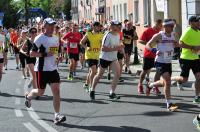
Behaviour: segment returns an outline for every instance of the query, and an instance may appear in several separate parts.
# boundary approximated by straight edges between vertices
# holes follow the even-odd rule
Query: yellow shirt
[[[85,57],[86,61],[88,59],[100,60],[99,59],[100,52],[102,39],[103,37],[103,33],[99,33],[93,34],[92,32],[88,32],[86,33],[88,38],[88,39],[90,43],[90,48],[93,50],[89,51],[86,49],[85,52]]]

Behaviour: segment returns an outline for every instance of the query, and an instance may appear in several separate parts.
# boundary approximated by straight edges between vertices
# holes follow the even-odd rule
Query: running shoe
[[[177,86],[178,90],[183,91],[184,89],[183,90],[183,85],[181,83],[177,83]]]
[[[159,95],[161,95],[161,93],[158,87],[154,87],[153,89],[153,93],[158,96]]]
[[[123,80],[121,76],[119,79],[119,82],[124,82],[124,78]]]
[[[143,86],[141,85],[139,85],[138,88],[138,93],[140,94],[144,94]]]
[[[193,119],[193,123],[200,132],[200,121],[198,120],[198,116],[197,116]]]
[[[112,74],[108,73],[107,78],[109,80],[111,80],[111,75]]]
[[[125,73],[129,72],[128,71],[128,68],[126,66],[125,68]]]
[[[200,104],[200,97],[195,97],[193,103],[196,104]]]
[[[58,125],[59,124],[65,121],[66,121],[66,117],[64,116],[65,115],[59,114],[55,117],[54,122],[54,124]]]
[[[114,93],[113,93],[109,95],[109,98],[113,100],[117,100],[120,99],[120,96],[118,96]]]
[[[90,94],[90,98],[91,100],[95,100],[95,91],[91,91]]]
[[[88,91],[89,93],[89,89],[90,87],[86,84],[84,84],[83,87],[87,93]]]
[[[172,112],[177,111],[178,107],[176,104],[170,103],[171,104],[167,104],[167,110]]]
[[[70,74],[67,79],[67,80],[72,81],[73,79],[73,75]]]
[[[18,70],[19,68],[17,65],[16,69]]]
[[[128,74],[132,74],[131,70],[128,70]]]
[[[25,98],[25,106],[28,108],[32,107],[31,106],[31,101],[32,100],[28,99],[27,95],[28,97],[28,93],[26,93]]]

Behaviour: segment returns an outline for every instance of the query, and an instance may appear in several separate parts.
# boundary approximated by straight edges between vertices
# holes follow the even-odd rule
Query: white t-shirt
[[[58,53],[59,46],[59,42],[58,37],[52,36],[54,37],[50,37],[43,35],[45,34],[41,34],[36,37],[34,42],[37,48],[38,48],[38,52],[42,53],[46,52],[46,53],[50,51],[54,52],[55,54],[54,56],[41,58],[37,57],[35,66],[34,70],[37,71],[52,71],[57,70],[57,65],[56,60]]]
[[[115,35],[114,35],[109,32],[105,34],[103,38],[102,45],[103,46],[110,47],[108,48],[113,48],[120,44],[120,38],[119,34]],[[100,59],[106,60],[109,61],[114,61],[118,59],[117,56],[118,51],[107,52],[101,51],[100,55]]]
[[[5,47],[4,48],[5,44],[4,46],[5,40],[5,36],[1,34],[0,35],[0,58],[3,58],[3,50]]]

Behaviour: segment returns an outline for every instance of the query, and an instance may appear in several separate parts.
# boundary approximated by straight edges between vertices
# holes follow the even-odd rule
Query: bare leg
[[[112,93],[114,93],[117,86],[120,75],[121,71],[120,73],[120,66],[118,61],[117,60],[111,63],[112,70],[114,74],[114,75],[111,88],[112,89]]]
[[[55,112],[55,113],[59,113],[60,111],[60,83],[53,83],[49,86],[51,86],[51,88],[53,96],[53,104]]]
[[[97,84],[102,77],[105,71],[105,69],[100,66],[98,69],[98,71],[93,80],[92,87],[91,86],[92,91],[95,91],[95,89],[97,85]]]

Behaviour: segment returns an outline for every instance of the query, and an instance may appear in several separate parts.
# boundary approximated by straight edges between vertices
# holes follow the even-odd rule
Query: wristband
[[[151,51],[152,53],[156,54],[157,53],[157,49],[156,48],[152,48]]]
[[[47,57],[47,53],[45,52],[46,53],[41,53],[42,55],[42,57]]]

